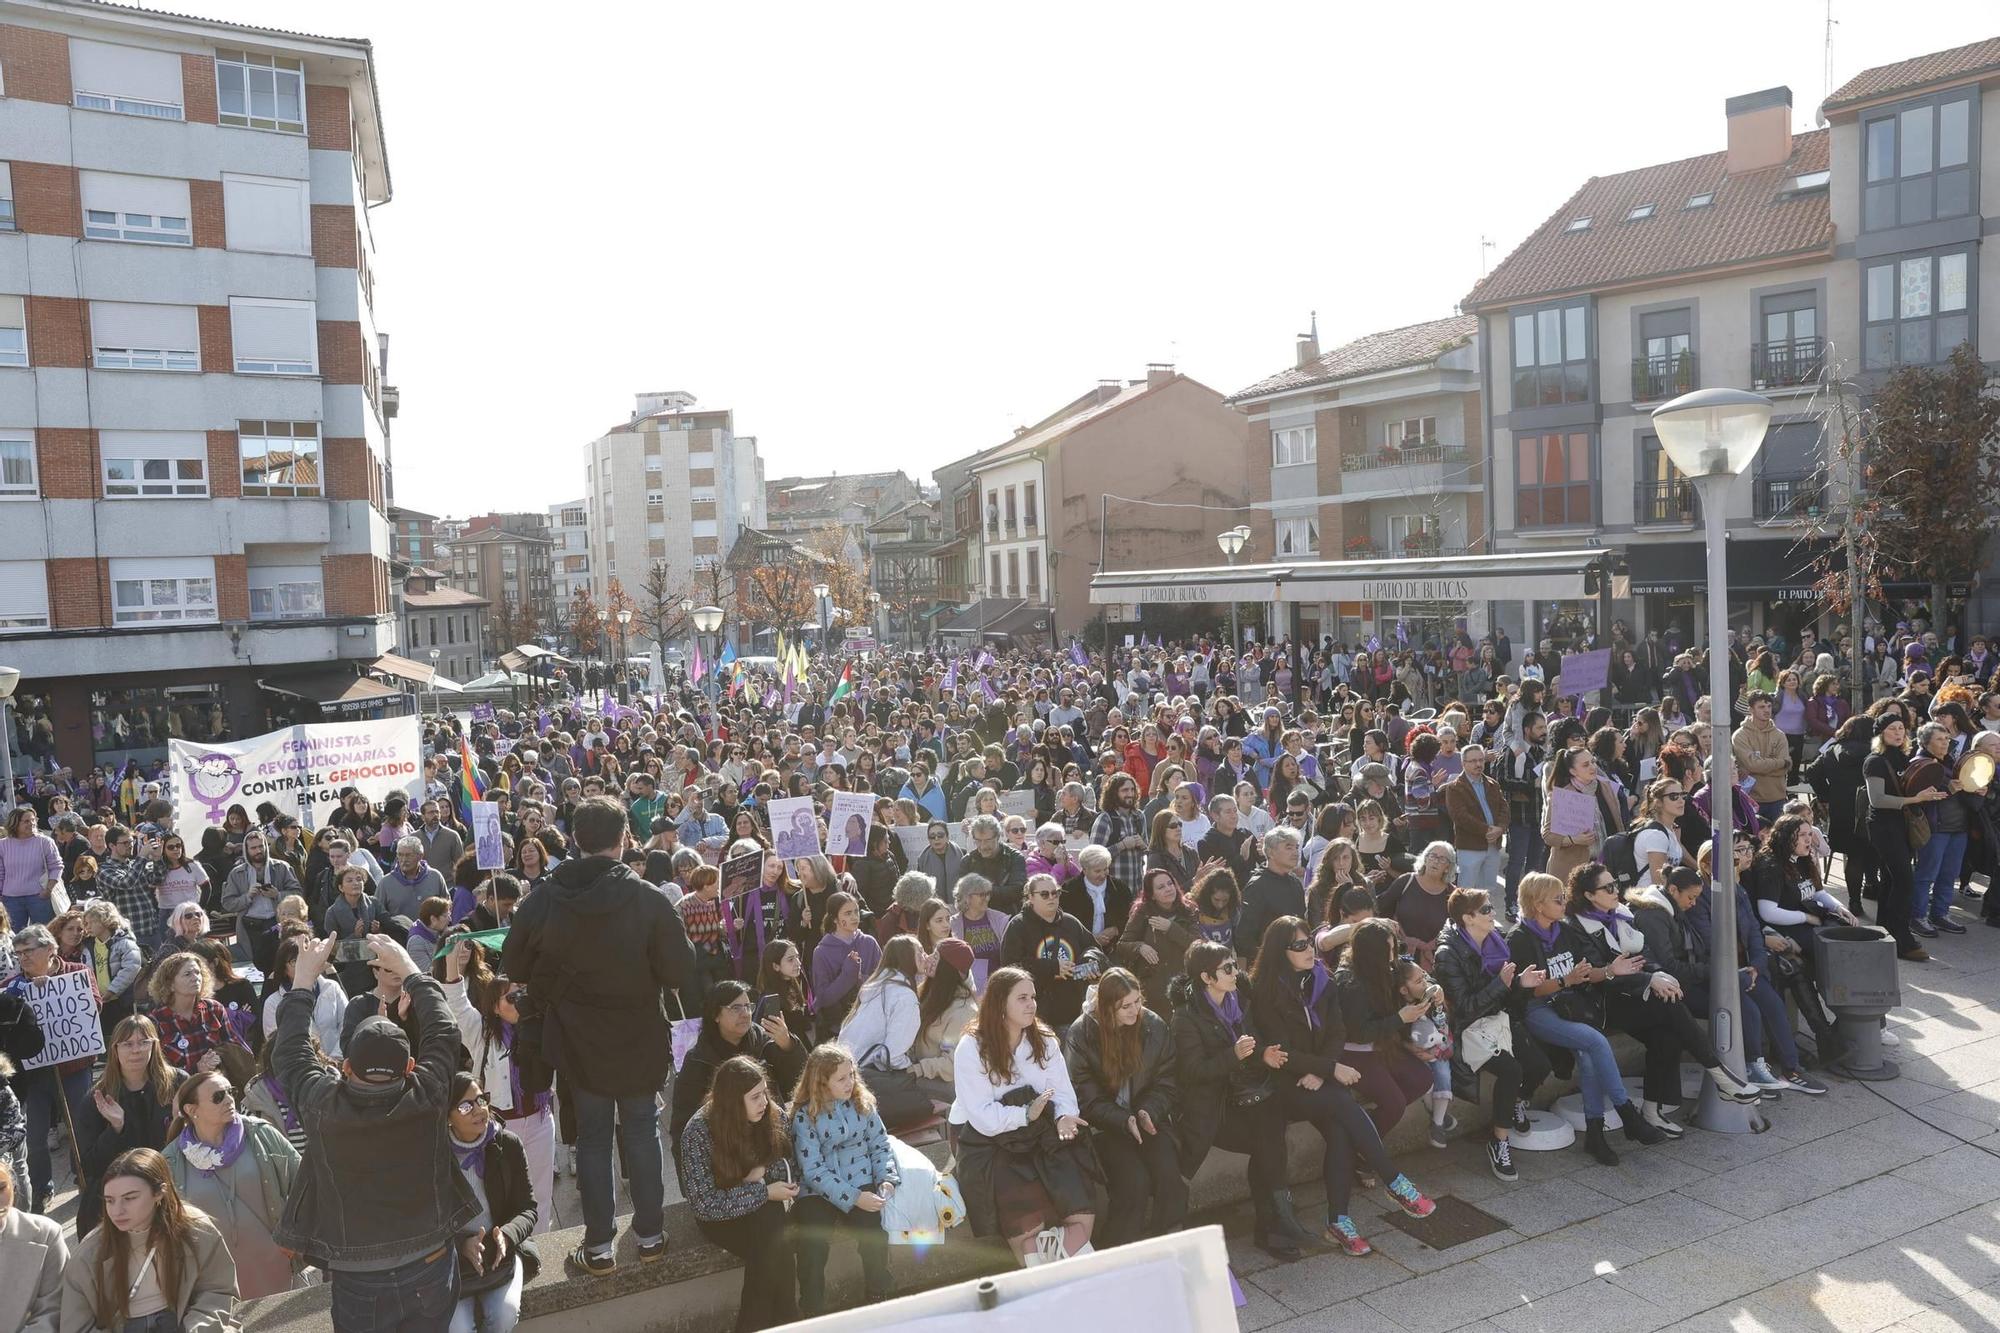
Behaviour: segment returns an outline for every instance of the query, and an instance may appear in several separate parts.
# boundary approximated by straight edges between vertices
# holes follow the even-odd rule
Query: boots
[[[1278,1191],[1271,1194],[1253,1193],[1252,1200],[1255,1217],[1253,1239],[1256,1246],[1282,1262],[1294,1261],[1302,1257],[1302,1251],[1286,1227],[1280,1220],[1278,1199],[1283,1199],[1286,1213],[1290,1212],[1289,1191]],[[1297,1226],[1294,1218],[1291,1225]]]
[[[1606,1139],[1603,1117],[1587,1117],[1586,1123],[1585,1147],[1590,1156],[1602,1165],[1615,1166],[1619,1163],[1619,1156]]]
[[[1655,1145],[1665,1140],[1667,1135],[1650,1123],[1637,1107],[1629,1101],[1616,1108],[1620,1118],[1624,1134],[1627,1139],[1645,1146]]]
[[[1276,1190],[1273,1195],[1274,1214],[1278,1230],[1299,1247],[1310,1243],[1310,1234],[1297,1219],[1294,1202],[1289,1188]]]

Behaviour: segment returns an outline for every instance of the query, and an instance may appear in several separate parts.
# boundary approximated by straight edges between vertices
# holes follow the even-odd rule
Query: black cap
[[[345,1057],[355,1076],[373,1080],[401,1079],[408,1072],[411,1050],[407,1036],[393,1020],[379,1015],[362,1020],[345,1046]]]

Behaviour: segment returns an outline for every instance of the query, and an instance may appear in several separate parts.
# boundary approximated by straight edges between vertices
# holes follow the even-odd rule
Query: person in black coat
[[[1478,1104],[1482,1073],[1495,1076],[1488,1165],[1496,1178],[1509,1183],[1519,1179],[1511,1158],[1510,1133],[1528,1131],[1529,1100],[1551,1071],[1549,1061],[1526,1031],[1521,1011],[1526,992],[1514,983],[1533,981],[1534,973],[1524,977],[1498,927],[1489,893],[1482,889],[1458,888],[1447,901],[1447,923],[1438,937],[1432,974],[1444,992],[1451,1026],[1453,1094]],[[1476,1071],[1466,1064],[1463,1035],[1472,1024],[1496,1014],[1507,1018],[1512,1051],[1496,1051]]]
[[[754,1020],[755,997],[750,986],[740,981],[723,979],[710,988],[705,1000],[701,1032],[675,1077],[669,1123],[669,1138],[678,1162],[680,1137],[687,1122],[701,1107],[721,1065],[734,1056],[749,1056],[763,1066],[773,1088],[793,1089],[804,1070],[807,1051],[804,1043],[793,1038],[784,1018],[774,1013],[760,1023]]]
[[[448,1115],[450,1141],[459,1169],[484,1206],[459,1239],[457,1323],[471,1324],[476,1313],[483,1328],[511,1328],[519,1318],[522,1288],[539,1272],[539,1257],[533,1237],[539,1206],[530,1182],[523,1144],[490,1110],[484,1091],[469,1073],[459,1071],[452,1080]]]
[[[1001,965],[1020,967],[1035,978],[1040,1020],[1060,1034],[1080,1013],[1087,979],[1074,976],[1095,944],[1084,924],[1061,907],[1061,892],[1052,876],[1038,874],[1028,879],[1026,907],[1009,924],[1001,940]],[[1129,892],[1125,900],[1129,912]]]
[[[1348,1089],[1360,1081],[1360,1072],[1343,1061],[1346,1036],[1333,979],[1319,959],[1303,919],[1287,915],[1271,922],[1265,931],[1252,979],[1251,1007],[1260,1032],[1281,1057],[1271,1064],[1286,1119],[1311,1123],[1324,1142],[1323,1175],[1328,1204],[1328,1222],[1321,1239],[1355,1257],[1373,1252],[1349,1213],[1356,1152],[1377,1181],[1386,1182],[1392,1200],[1413,1216],[1427,1216],[1435,1207],[1392,1163],[1373,1124]]]
[[[1174,1127],[1181,1175],[1190,1179],[1213,1147],[1247,1155],[1249,1188],[1255,1220],[1254,1244],[1284,1262],[1298,1258],[1308,1237],[1295,1216],[1290,1190],[1286,1185],[1286,1121],[1271,1079],[1272,1060],[1282,1060],[1282,1052],[1267,1059],[1268,1044],[1260,1037],[1252,1014],[1239,998],[1239,981],[1244,974],[1229,945],[1202,940],[1190,946],[1182,974],[1169,984],[1179,1114]]]
[[[162,1151],[168,1141],[167,1127],[174,1115],[173,1096],[184,1075],[166,1062],[153,1020],[141,1014],[120,1019],[110,1034],[106,1066],[75,1118],[74,1129],[83,1164],[78,1196],[77,1235],[86,1235],[96,1226],[102,1211],[101,1184],[104,1171],[121,1152],[138,1147]]]
[[[1136,976],[1122,968],[1112,968],[1096,983],[1094,1007],[1071,1026],[1064,1045],[1081,1118],[1092,1127],[1092,1138],[1107,1178],[1109,1206],[1101,1225],[1101,1244],[1106,1247],[1178,1230],[1185,1220],[1189,1199],[1172,1130],[1177,1101],[1174,1040],[1165,1020],[1145,1007],[1143,989]]]
[[[1880,897],[1880,868],[1866,829],[1868,811],[1862,767],[1869,755],[1876,721],[1866,714],[1855,714],[1842,723],[1831,739],[1801,771],[1828,812],[1828,836],[1832,851],[1845,857],[1844,874],[1851,910],[1865,920],[1864,899]]]
[[[1061,882],[1061,911],[1075,918],[1099,946],[1108,950],[1115,945],[1130,916],[1134,890],[1129,884],[1111,873],[1112,858],[1106,849],[1093,846],[1084,848],[1077,858],[1078,872]],[[1094,883],[1100,887],[1103,902],[1102,925],[1098,924],[1098,900],[1089,887]],[[994,905],[1004,912],[1008,909],[996,901]]]

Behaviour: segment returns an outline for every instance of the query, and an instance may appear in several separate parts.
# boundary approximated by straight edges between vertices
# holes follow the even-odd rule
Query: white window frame
[[[0,469],[0,500],[34,500],[39,498],[39,477],[36,444],[32,431],[7,431],[0,433],[0,446],[24,446],[21,450],[26,459],[28,478],[26,483],[8,482],[3,469]]]
[[[29,365],[29,354],[25,324],[25,297],[0,295],[0,367],[25,367]]]
[[[179,447],[158,448],[161,436],[145,432],[105,431],[100,433],[102,495],[107,499],[207,498],[209,494],[205,435],[173,442]]]
[[[0,561],[0,633],[46,631],[52,627],[47,587],[46,566],[42,561]],[[8,593],[9,588],[19,585],[23,590],[23,600],[15,605]],[[39,603],[33,601],[33,590],[40,590]]]
[[[102,370],[165,371],[181,373],[200,371],[199,331],[198,315],[193,327],[194,344],[186,347],[121,346],[98,342],[96,307],[100,304],[119,305],[115,302],[94,303],[92,307],[92,335],[93,367]],[[193,307],[173,307],[192,312]]]
[[[229,302],[231,311],[233,368],[239,374],[290,376],[314,376],[318,374],[316,301],[252,297],[231,297]],[[236,330],[236,312],[240,309],[268,309],[305,310],[311,317],[312,331],[307,350],[310,354],[307,359],[266,357],[247,355],[243,343]]]
[[[1436,416],[1426,416],[1392,420],[1387,423],[1386,442],[1392,448],[1420,447],[1426,439],[1437,440]],[[1416,429],[1414,435],[1410,432],[1413,425]]]
[[[1316,462],[1316,424],[1297,427],[1275,428],[1271,429],[1272,465],[1276,467],[1304,465]]]
[[[1276,519],[1275,551],[1282,558],[1296,558],[1316,553],[1320,550],[1317,518],[1312,515]]]
[[[112,560],[110,567],[114,627],[145,626],[167,623],[216,623],[219,619],[213,558],[207,557],[184,558]],[[129,595],[137,596],[135,601],[124,600]]]
[[[318,567],[302,566],[253,567],[247,569],[249,618],[253,622],[321,619],[326,616],[323,572]]]
[[[184,108],[180,105],[75,89],[73,95],[75,108],[157,119],[178,121],[184,119]]]
[[[242,495],[247,498],[287,498],[320,496],[323,492],[324,467],[320,423],[310,422],[265,420],[238,420],[238,464]],[[247,440],[261,442],[262,452],[251,456],[269,459],[273,444],[285,441],[294,457],[293,468],[298,466],[299,442],[309,440],[313,448],[312,483],[293,481],[275,483],[268,481],[251,482],[245,469],[243,443]],[[287,427],[288,434],[272,434],[273,427]]]
[[[218,123],[225,126],[299,135],[305,135],[307,111],[303,59],[229,49],[220,49],[215,52]],[[287,75],[296,80],[299,117],[294,121],[277,116],[276,95],[280,78]],[[255,116],[253,83],[260,72],[271,77],[272,116]],[[240,99],[240,110],[226,110],[231,99],[224,85],[225,70],[239,70],[243,86]]]
[[[88,239],[179,246],[192,246],[191,219],[186,217],[92,209],[84,209],[84,236]]]
[[[104,87],[72,86],[72,104],[77,108],[154,119],[184,121],[184,70],[178,53],[117,43],[73,37],[67,53],[73,80],[79,72],[88,80],[100,74],[107,78]],[[160,69],[148,73],[168,72],[180,100],[137,96],[134,90],[115,91],[110,82],[134,76],[129,62],[136,59],[149,66],[156,62]],[[124,68],[102,68],[106,61],[124,62]],[[143,91],[167,92],[164,85],[144,87]],[[139,78],[139,83],[156,84],[156,79]],[[92,55],[88,48],[95,48],[102,54]]]
[[[11,174],[11,163],[0,161],[0,231],[12,231],[17,229]]]

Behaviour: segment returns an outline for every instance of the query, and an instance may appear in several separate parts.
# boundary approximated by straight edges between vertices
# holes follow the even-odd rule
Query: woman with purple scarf
[[[521,1068],[513,1059],[520,990],[492,969],[486,949],[460,937],[445,954],[442,977],[445,1000],[459,1028],[461,1041],[469,1057],[471,1074],[487,1092],[487,1106],[496,1122],[502,1122],[520,1144],[526,1174],[535,1199],[553,1199],[556,1129],[551,1092],[530,1090],[524,1086]],[[537,1233],[548,1230],[552,1213],[544,1210],[532,1225]]]
[[[512,1333],[519,1321],[522,1288],[538,1271],[539,1261],[533,1234],[547,1228],[546,1210],[538,1208],[521,1140],[502,1126],[502,1115],[495,1115],[491,1097],[471,1074],[462,1071],[453,1076],[448,1115],[449,1138],[458,1167],[480,1208],[458,1239],[458,1304],[451,1323],[453,1329],[481,1327],[488,1333]]]
[[[1550,1071],[1547,1057],[1528,1034],[1521,1015],[1525,999],[1547,976],[1537,968],[1522,968],[1513,961],[1508,943],[1498,929],[1490,895],[1483,889],[1461,887],[1453,891],[1446,903],[1447,922],[1437,940],[1432,973],[1444,991],[1452,1030],[1452,1073],[1455,1095],[1478,1104],[1481,1074],[1492,1074],[1495,1080],[1490,1140],[1487,1147],[1490,1170],[1497,1179],[1511,1184],[1520,1178],[1511,1158],[1510,1133],[1528,1131],[1529,1100]],[[1473,1024],[1495,1018],[1506,1024],[1512,1050],[1495,1049],[1476,1066],[1470,1063],[1464,1034]]]
[[[217,1070],[189,1076],[174,1095],[175,1118],[164,1155],[176,1188],[185,1203],[204,1212],[220,1232],[235,1263],[239,1299],[248,1300],[283,1292],[291,1288],[297,1271],[292,1256],[272,1239],[299,1168],[300,1155],[281,1131],[259,1118],[239,1114],[227,1078]]]

